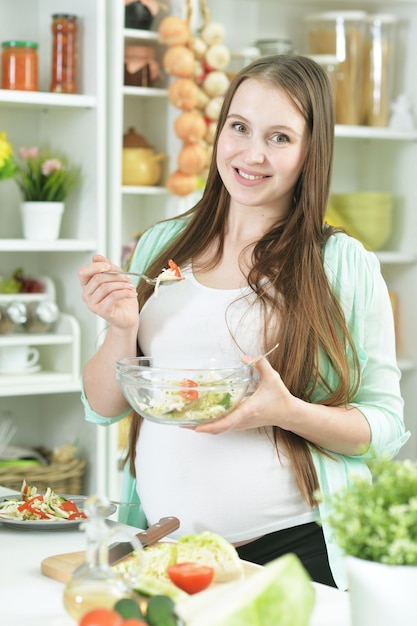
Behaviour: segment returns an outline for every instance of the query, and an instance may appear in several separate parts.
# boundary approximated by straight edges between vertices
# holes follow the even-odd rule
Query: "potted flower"
[[[24,238],[53,240],[58,238],[65,200],[68,196],[80,182],[81,178],[80,166],[70,165],[68,158],[64,154],[52,152],[48,147],[39,148],[35,147],[29,148],[22,147],[18,152],[19,158],[16,163],[16,171],[15,178],[23,199],[21,209],[23,225]]]
[[[417,607],[417,464],[411,461],[399,461],[384,457],[369,463],[373,478],[372,483],[359,476],[347,487],[334,494],[329,501],[331,510],[327,521],[334,532],[334,539],[346,555],[353,626],[368,626],[373,623],[382,626],[392,626],[397,623],[406,626],[416,623]]]

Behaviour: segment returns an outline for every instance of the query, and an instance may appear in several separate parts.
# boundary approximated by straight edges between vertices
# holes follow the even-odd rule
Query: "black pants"
[[[271,533],[237,548],[240,558],[247,561],[263,565],[287,553],[296,554],[313,581],[336,587],[329,565],[327,551],[321,526],[313,522]]]

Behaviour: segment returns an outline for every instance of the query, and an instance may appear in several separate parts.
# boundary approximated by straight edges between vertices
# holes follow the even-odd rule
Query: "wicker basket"
[[[67,462],[53,463],[46,465],[37,465],[22,467],[17,466],[15,467],[0,468],[0,485],[15,490],[20,491],[23,480],[37,487],[39,493],[44,491],[49,487],[57,493],[78,495],[82,494],[83,486],[83,479],[86,462],[82,459],[74,458]]]

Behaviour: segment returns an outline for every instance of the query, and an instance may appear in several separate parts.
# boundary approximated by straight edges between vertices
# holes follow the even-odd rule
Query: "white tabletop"
[[[49,556],[70,552],[84,550],[85,546],[84,534],[77,528],[63,531],[28,531],[9,528],[0,523],[0,623],[9,626],[21,626],[26,623],[32,626],[74,626],[75,622],[66,614],[62,601],[64,585],[41,574],[40,565],[43,559]],[[332,588],[315,584],[317,596],[316,605],[310,626],[350,626],[348,595]],[[9,494],[10,490],[0,487],[0,496]]]

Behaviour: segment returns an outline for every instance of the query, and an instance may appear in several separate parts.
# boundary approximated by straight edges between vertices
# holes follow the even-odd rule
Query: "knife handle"
[[[151,526],[146,530],[141,532],[136,535],[137,538],[141,543],[144,547],[151,545],[155,543],[160,539],[166,536],[170,533],[178,529],[180,525],[180,522],[178,518],[171,516],[162,518],[156,523]]]

